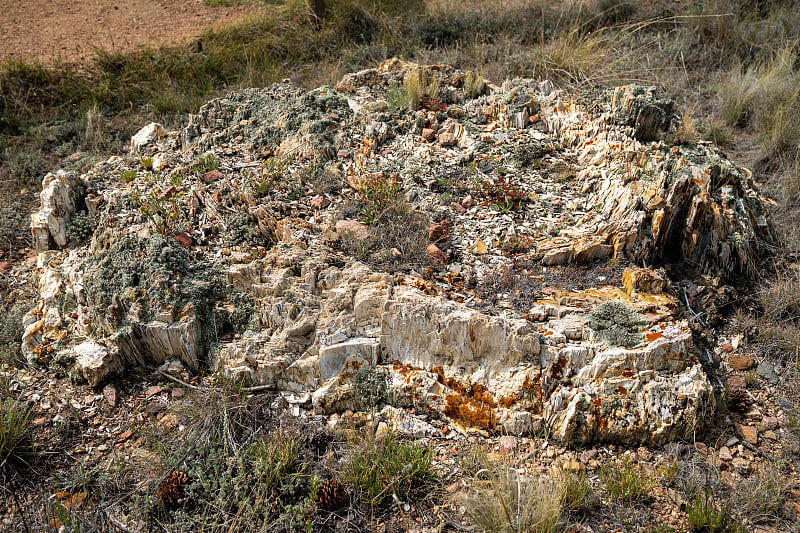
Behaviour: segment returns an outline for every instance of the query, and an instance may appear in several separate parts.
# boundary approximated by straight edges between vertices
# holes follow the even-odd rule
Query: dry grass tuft
[[[565,487],[560,478],[543,476],[535,477],[526,476],[517,469],[507,465],[492,465],[478,471],[469,484],[471,490],[456,495],[456,501],[463,505],[470,520],[483,531],[489,533],[553,533],[557,528],[564,509]]]

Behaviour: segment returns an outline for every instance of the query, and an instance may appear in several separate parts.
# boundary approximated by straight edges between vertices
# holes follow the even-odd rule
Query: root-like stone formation
[[[686,436],[712,418],[715,397],[690,329],[663,266],[679,266],[697,276],[729,281],[749,278],[774,235],[761,199],[747,170],[737,167],[710,143],[673,146],[664,141],[674,121],[672,103],[656,97],[652,88],[629,86],[572,98],[547,83],[517,78],[498,87],[446,66],[421,66],[390,59],[378,68],[347,75],[338,85],[305,92],[286,84],[237,92],[206,104],[183,131],[171,132],[152,124],[134,137],[129,155],[113,157],[80,176],[50,173],[44,180],[41,210],[33,215],[34,240],[39,250],[40,302],[25,318],[24,353],[32,363],[59,364],[94,385],[133,366],[157,365],[176,360],[193,370],[209,366],[222,374],[279,390],[300,411],[327,414],[364,407],[352,379],[362,368],[373,367],[387,377],[379,406],[398,427],[422,435],[436,430],[425,421],[432,417],[447,420],[455,430],[523,434],[543,432],[572,443],[607,441],[660,444]],[[91,239],[68,239],[67,226],[78,213]],[[414,229],[428,219],[430,231]]]

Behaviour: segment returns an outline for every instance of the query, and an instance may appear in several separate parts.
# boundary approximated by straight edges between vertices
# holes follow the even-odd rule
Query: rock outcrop
[[[531,434],[543,431],[570,443],[609,441],[658,444],[685,437],[711,420],[714,394],[676,292],[662,267],[685,266],[698,278],[741,279],[752,275],[764,246],[773,239],[772,228],[749,172],[732,164],[711,144],[670,145],[664,140],[672,125],[672,102],[656,98],[653,89],[629,86],[586,96],[578,104],[547,82],[512,80],[499,87],[447,66],[424,67],[392,59],[380,67],[348,75],[335,87],[305,92],[286,83],[232,93],[203,107],[183,132],[165,132],[153,124],[135,136],[131,154],[101,163],[78,179],[48,174],[34,231],[39,257],[41,302],[27,315],[23,349],[29,361],[62,364],[93,386],[127,368],[177,360],[193,371],[207,366],[230,377],[279,391],[300,408],[323,414],[364,407],[352,381],[359,369],[376,368],[388,380],[387,404],[417,416],[443,418],[461,431]],[[72,215],[94,225],[90,239],[66,238]],[[411,77],[422,87],[417,99],[404,86]]]

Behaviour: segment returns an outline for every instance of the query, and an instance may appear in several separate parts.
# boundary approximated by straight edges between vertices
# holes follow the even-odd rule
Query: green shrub
[[[21,301],[10,305],[0,304],[0,362],[14,366],[22,364],[25,362],[20,349],[21,340],[23,333],[23,317],[33,304],[27,305]]]
[[[573,511],[582,509],[588,503],[592,488],[588,476],[584,473],[564,473],[559,480],[563,489],[564,496],[563,505],[565,510]]]
[[[779,464],[767,463],[762,465],[748,478],[740,482],[736,487],[733,498],[733,503],[742,516],[746,517],[752,522],[766,522],[775,520],[781,516],[786,498],[786,492],[792,482],[782,473]]]
[[[732,519],[727,509],[719,507],[714,503],[712,495],[708,490],[704,492],[696,495],[689,503],[686,509],[686,518],[693,531],[712,533],[728,531],[731,524]]]
[[[620,463],[604,466],[600,471],[600,478],[611,496],[626,502],[635,502],[647,499],[656,483],[656,476],[649,473],[626,457]]]
[[[369,504],[378,505],[394,493],[403,498],[413,489],[424,486],[434,481],[438,477],[433,466],[433,450],[423,443],[404,443],[391,434],[383,438],[376,438],[369,428],[352,435],[349,444],[349,456],[344,467],[344,480],[362,489],[365,493]]]
[[[398,202],[398,197],[401,191],[400,180],[395,176],[380,173],[369,177],[365,180],[357,190],[357,194],[363,205],[362,206],[360,219],[363,222],[371,225],[377,223],[387,210]]]
[[[259,480],[263,487],[271,490],[279,489],[287,484],[288,478],[296,471],[299,450],[297,442],[291,435],[276,434],[267,440],[259,440],[252,445],[249,452],[255,473],[259,476]]]
[[[120,179],[125,182],[129,183],[137,179],[138,175],[136,171],[132,170],[124,170],[120,175]]]
[[[74,243],[81,243],[85,241],[93,235],[96,225],[94,218],[90,216],[87,211],[81,211],[72,216],[72,217],[66,228],[66,234],[69,240]]]
[[[191,168],[192,172],[202,173],[200,174],[213,170],[217,170],[219,167],[219,161],[214,153],[209,152],[200,156],[195,164]]]

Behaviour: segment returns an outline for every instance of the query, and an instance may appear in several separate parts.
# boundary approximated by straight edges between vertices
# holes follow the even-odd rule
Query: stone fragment
[[[757,430],[754,426],[744,425],[737,425],[737,429],[744,440],[752,444],[757,444],[758,440],[758,434]]]
[[[158,422],[157,426],[161,429],[166,430],[170,430],[175,428],[178,426],[179,422],[177,415],[174,413],[168,413],[162,417]]]
[[[441,132],[437,137],[439,144],[446,147],[454,146],[457,142],[456,137],[452,133],[448,132]]]
[[[145,407],[146,412],[151,415],[155,415],[165,410],[166,406],[165,404],[157,401],[153,401],[148,403]]]
[[[47,173],[42,182],[42,190],[40,194],[41,208],[31,215],[31,230],[35,248],[38,252],[66,246],[68,240],[66,230],[72,216],[76,211],[83,192],[83,183],[72,174],[60,170],[55,173]]]
[[[131,138],[130,147],[130,154],[133,155],[140,153],[145,146],[166,136],[167,132],[165,128],[160,123],[151,122],[142,128]]]
[[[377,339],[371,338],[357,338],[340,343],[320,348],[319,366],[321,379],[325,382],[346,372],[347,375],[352,376],[361,368],[366,365],[375,365],[377,361],[377,354],[379,343]]]
[[[75,357],[76,369],[79,375],[85,379],[91,387],[95,387],[104,379],[108,376],[121,370],[121,362],[117,353],[109,350],[105,347],[92,341],[86,341],[66,351],[72,351]]]
[[[457,212],[462,214],[466,212],[466,209],[459,203],[455,202],[451,202],[450,204],[450,208]]]
[[[436,134],[435,130],[428,128],[424,128],[421,133],[422,137],[427,141],[432,141],[436,138]]]
[[[622,283],[628,295],[633,295],[639,292],[649,294],[661,294],[667,283],[665,271],[655,271],[647,268],[631,267],[626,267],[622,276]]]
[[[726,386],[728,390],[744,389],[747,386],[744,380],[741,376],[735,375],[731,375],[726,380]]]
[[[735,457],[731,462],[731,466],[733,467],[734,471],[743,476],[748,475],[752,471],[753,467],[750,461],[742,457]]]
[[[449,238],[451,229],[451,224],[449,220],[445,220],[433,224],[427,229],[429,241],[435,243],[443,241]]]
[[[773,441],[777,441],[778,439],[778,434],[771,430],[766,430],[761,434],[762,438],[767,439]]]
[[[673,108],[675,103],[666,99],[659,99],[655,97],[656,88],[632,85],[614,88],[611,92],[610,106],[618,123],[632,127],[634,137],[642,142],[652,141],[658,138],[659,133],[668,131],[675,117]]]
[[[597,449],[592,448],[592,449],[582,451],[580,457],[580,461],[583,463],[588,464],[590,460],[595,459],[599,453]]]
[[[354,220],[340,220],[336,222],[335,229],[336,233],[340,235],[343,238],[358,241],[363,241],[369,238],[371,232],[369,226]]]
[[[310,204],[311,208],[316,210],[320,210],[325,208],[329,206],[332,202],[327,198],[323,196],[319,195],[311,199]]]
[[[755,361],[753,357],[749,355],[744,355],[732,353],[728,357],[728,363],[734,371],[743,371],[751,369],[755,365]]]
[[[146,389],[145,394],[145,399],[149,399],[159,394],[164,390],[162,387],[158,386],[150,386]]]
[[[226,176],[220,171],[216,169],[202,173],[202,180],[207,183],[223,179]]]
[[[765,379],[775,386],[779,381],[779,377],[775,371],[774,366],[766,361],[763,361],[757,365],[756,371],[758,375]]]
[[[732,461],[733,457],[731,452],[729,448],[726,446],[724,446],[720,448],[719,453],[719,458],[721,461],[728,462]]]
[[[761,423],[763,430],[774,430],[778,428],[780,424],[778,417],[767,416],[763,416]]]
[[[182,232],[175,235],[175,238],[182,247],[186,248],[190,247],[193,243],[193,239],[187,232]]]
[[[426,249],[426,252],[430,261],[434,264],[439,265],[445,265],[448,263],[449,259],[447,255],[440,248],[434,244],[429,244]]]
[[[115,440],[115,444],[120,444],[124,442],[134,435],[132,430],[127,430],[119,434]]]
[[[469,209],[475,205],[475,201],[473,197],[470,195],[468,195],[461,200],[461,204],[465,209]]]
[[[109,406],[114,407],[118,407],[119,398],[119,394],[117,388],[112,384],[107,384],[103,389],[102,393],[105,400]]]
[[[488,253],[488,246],[483,240],[479,239],[475,241],[472,250],[474,254],[479,255],[483,255]]]

